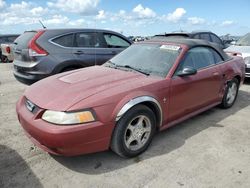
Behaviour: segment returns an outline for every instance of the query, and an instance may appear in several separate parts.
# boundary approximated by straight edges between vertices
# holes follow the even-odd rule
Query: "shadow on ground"
[[[40,182],[33,172],[29,167],[27,164],[19,154],[15,151],[11,149],[6,146],[0,145],[0,186],[1,188],[8,187],[32,187],[41,188],[42,186]]]
[[[237,100],[232,108],[228,109],[221,109],[217,107],[211,109],[203,113],[166,130],[157,134],[154,138],[152,143],[148,150],[144,153],[138,157],[131,159],[127,159],[121,158],[112,152],[110,151],[87,155],[67,158],[58,156],[53,156],[54,159],[66,167],[74,171],[87,174],[100,174],[112,171],[132,165],[139,162],[142,162],[147,159],[169,153],[172,151],[177,149],[185,144],[186,140],[206,129],[211,127],[215,127],[219,129],[223,129],[225,127],[219,123],[226,118],[236,113],[246,107],[250,105],[250,93],[240,90]]]

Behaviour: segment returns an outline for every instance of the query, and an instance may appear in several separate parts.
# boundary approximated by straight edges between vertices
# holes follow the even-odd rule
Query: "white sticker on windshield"
[[[181,48],[178,46],[166,45],[162,45],[160,48],[160,49],[169,50],[177,51]]]

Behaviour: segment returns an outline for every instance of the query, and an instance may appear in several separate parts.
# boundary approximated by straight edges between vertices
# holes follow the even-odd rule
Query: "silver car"
[[[225,49],[225,51],[230,52],[237,52],[241,54],[244,59],[246,66],[246,71],[245,76],[250,78],[250,33],[248,33],[245,35],[236,42],[236,44],[229,47]]]

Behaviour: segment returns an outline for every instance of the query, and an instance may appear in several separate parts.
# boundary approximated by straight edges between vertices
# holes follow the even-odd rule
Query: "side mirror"
[[[177,73],[177,76],[183,77],[186,76],[194,75],[198,72],[197,71],[195,68],[189,67],[184,67],[182,70]]]

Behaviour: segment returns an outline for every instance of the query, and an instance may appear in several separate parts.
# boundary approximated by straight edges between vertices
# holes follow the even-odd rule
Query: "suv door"
[[[117,35],[110,33],[103,33],[103,35],[106,45],[108,54],[110,54],[109,59],[111,58],[115,55],[119,53],[131,45],[130,44],[128,41],[121,37]]]
[[[203,47],[196,47],[189,50],[186,55],[183,61],[179,65],[173,78],[171,82],[171,88],[169,108],[169,112],[168,116],[170,122],[184,116],[197,110],[205,106],[212,104],[217,101],[218,101],[222,83],[222,79],[219,68],[215,66],[215,59],[213,54],[209,48]],[[185,67],[191,67],[197,69],[197,74],[189,76],[181,77],[177,76],[177,73]]]
[[[105,44],[101,37],[101,33],[97,32],[78,32],[80,33],[75,33],[75,43],[72,51],[76,59],[83,67],[95,65],[100,65],[107,61],[105,60],[108,58],[105,58],[106,54],[105,48]]]

